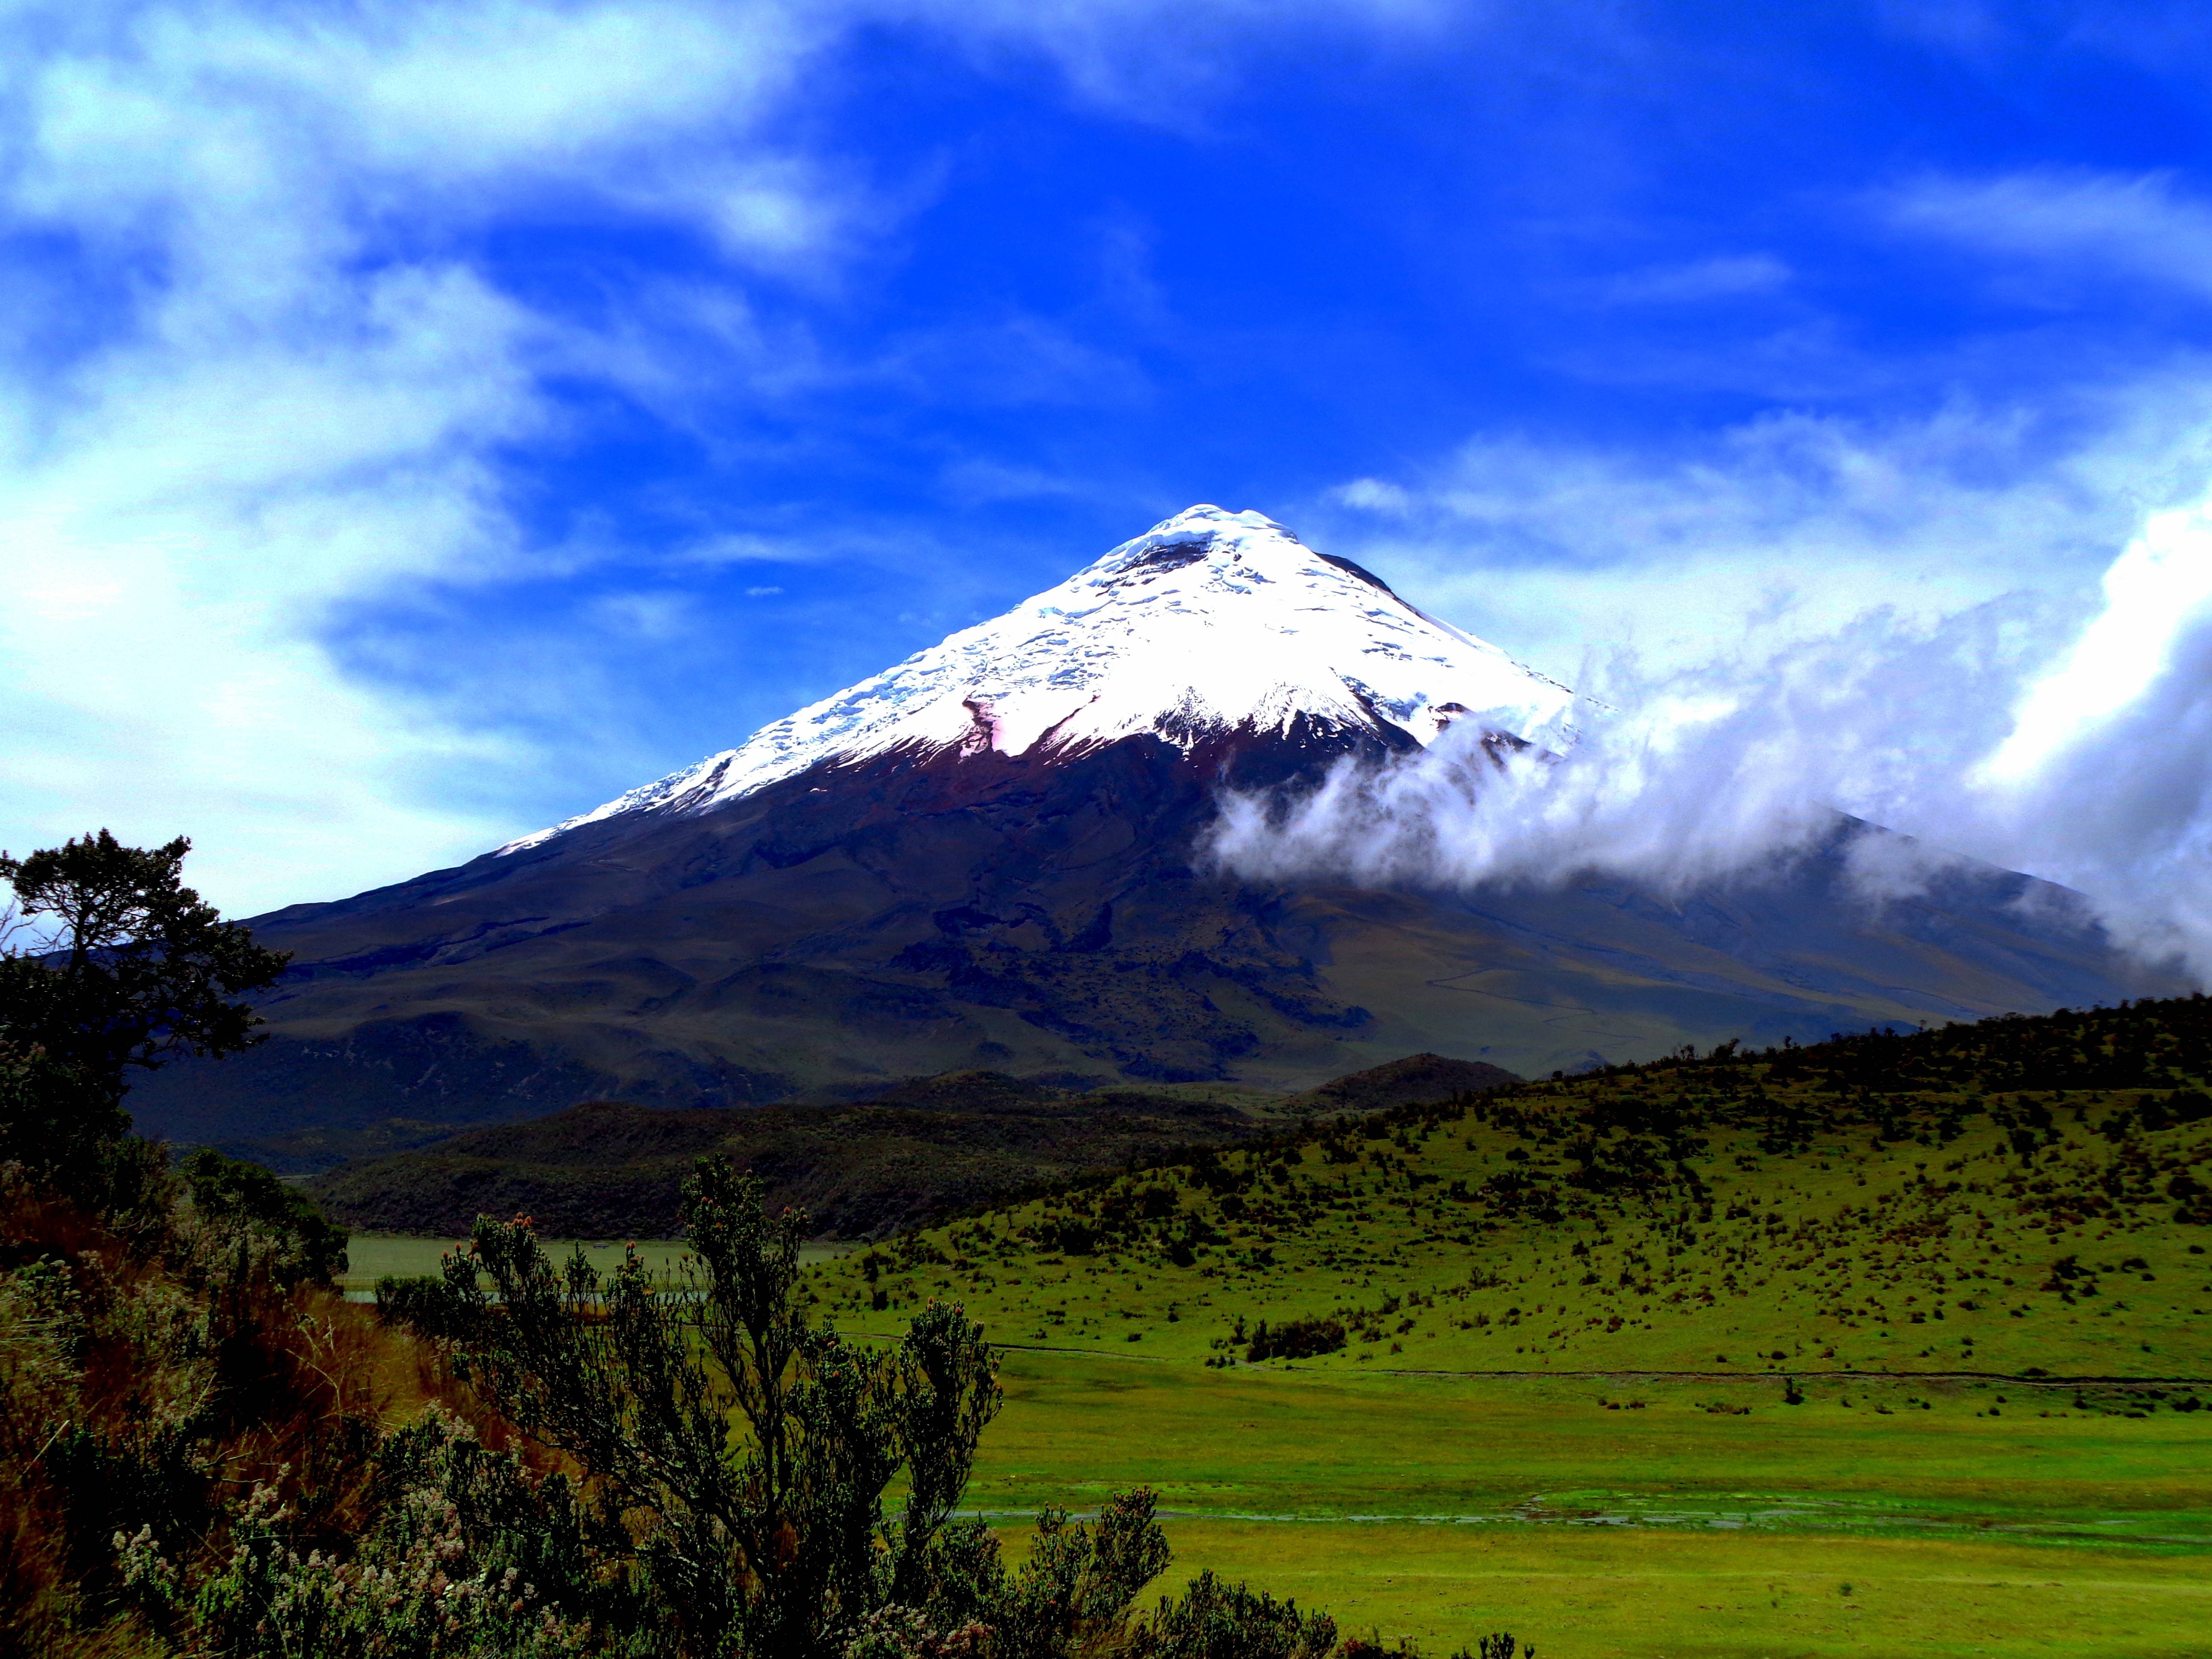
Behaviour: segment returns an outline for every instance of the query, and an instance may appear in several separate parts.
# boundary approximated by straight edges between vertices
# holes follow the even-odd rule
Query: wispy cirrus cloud
[[[1683,441],[1633,446],[1510,435],[1479,437],[1433,466],[1396,478],[1352,479],[1319,502],[1316,519],[1332,545],[1391,574],[1442,613],[1571,680],[1590,647],[1628,649],[1655,669],[1704,661],[1718,641],[1817,637],[1876,608],[1927,621],[2021,591],[2057,610],[2093,603],[2098,579],[2149,508],[2186,503],[2212,471],[2212,374],[2185,361],[2136,380],[1986,406],[1960,398],[1926,412],[1881,417],[1795,412],[1765,415]]]
[[[1616,304],[1646,305],[1691,304],[1773,293],[1788,286],[1794,274],[1786,263],[1767,253],[1716,256],[1685,263],[1656,266],[1623,274],[1602,286],[1603,297]]]
[[[2039,167],[1982,177],[1929,175],[1875,196],[1878,208],[1894,227],[2004,258],[2140,279],[2202,298],[2212,297],[2212,202],[2190,191],[2170,170],[2127,173],[2075,168]]]

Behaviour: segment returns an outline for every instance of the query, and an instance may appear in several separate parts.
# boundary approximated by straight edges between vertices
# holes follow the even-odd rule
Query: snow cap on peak
[[[638,810],[706,810],[823,763],[849,763],[886,753],[1073,753],[1130,737],[1151,736],[1189,750],[1211,734],[1286,732],[1302,719],[1316,730],[1404,733],[1425,744],[1461,720],[1540,744],[1561,739],[1572,694],[1490,645],[1417,610],[1358,564],[1315,551],[1266,515],[1200,504],[1172,516],[1000,617],[960,631],[892,668],[763,729],[743,744],[500,850],[516,851],[586,823]]]
[[[1137,556],[1164,544],[1182,542],[1224,543],[1233,550],[1249,540],[1273,539],[1301,545],[1294,532],[1257,511],[1232,512],[1211,504],[1200,503],[1191,507],[1152,526],[1150,530],[1111,550],[1097,562],[1101,565]]]
[[[1279,550],[1305,562],[1316,561],[1389,593],[1392,591],[1377,577],[1350,561],[1313,552],[1288,528],[1255,511],[1233,513],[1210,504],[1197,504],[1163,521],[1143,534],[1115,547],[1085,571],[1071,579],[1071,585],[1093,576],[1102,581],[1120,577],[1140,577],[1209,559],[1226,563]]]

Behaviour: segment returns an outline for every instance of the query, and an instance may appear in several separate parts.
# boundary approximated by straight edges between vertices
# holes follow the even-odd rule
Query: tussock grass
[[[497,1445],[513,1437],[453,1381],[427,1347],[380,1326],[373,1313],[301,1277],[281,1243],[197,1217],[157,1185],[158,1203],[133,1217],[96,1214],[0,1165],[0,1651],[64,1659],[170,1652],[122,1604],[115,1534],[153,1524],[199,1565],[219,1560],[229,1547],[225,1516],[243,1494],[264,1486],[295,1512],[307,1545],[339,1547],[363,1526],[380,1437],[435,1401]]]

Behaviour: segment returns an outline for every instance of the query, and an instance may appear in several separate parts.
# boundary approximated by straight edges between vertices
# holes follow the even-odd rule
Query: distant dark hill
[[[1429,1103],[1490,1091],[1522,1081],[1513,1073],[1487,1063],[1451,1059],[1425,1052],[1341,1078],[1294,1098],[1294,1106],[1310,1106],[1323,1112],[1372,1112],[1418,1103]]]
[[[597,1238],[675,1237],[680,1184],[702,1154],[720,1152],[763,1179],[773,1206],[805,1207],[822,1235],[869,1237],[968,1209],[1050,1180],[1124,1167],[1186,1145],[1233,1143],[1267,1126],[1235,1108],[1122,1091],[1085,1097],[975,1073],[901,1090],[865,1104],[708,1111],[592,1102],[532,1121],[467,1132],[430,1146],[347,1164],[313,1182],[311,1190],[331,1213],[358,1230],[463,1236],[477,1213],[529,1213],[549,1236]]]
[[[1082,1093],[985,1071],[905,1080],[861,1103],[728,1112],[590,1103],[536,1120],[466,1132],[432,1146],[349,1164],[313,1181],[310,1189],[332,1214],[356,1229],[453,1237],[465,1234],[477,1214],[531,1214],[548,1235],[585,1238],[674,1237],[680,1183],[701,1155],[720,1152],[763,1178],[773,1204],[807,1208],[821,1234],[872,1237],[1000,1201],[1025,1191],[1153,1160],[1174,1150],[1234,1143],[1297,1121],[1373,1110],[1413,1099],[1467,1097],[1521,1081],[1501,1069],[1422,1056],[1343,1079],[1263,1112],[1212,1099],[1121,1089]]]

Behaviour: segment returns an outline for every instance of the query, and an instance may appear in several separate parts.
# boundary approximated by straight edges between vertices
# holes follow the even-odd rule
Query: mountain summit
[[[1550,744],[1562,740],[1573,694],[1488,644],[1419,611],[1357,563],[1316,552],[1267,516],[1200,504],[1164,521],[1026,603],[766,727],[743,744],[498,850],[514,854],[585,825],[635,812],[706,812],[817,766],[852,767],[880,757],[994,754],[1069,760],[1127,738],[1150,736],[1188,752],[1208,740],[1235,738],[1378,742],[1390,748],[1425,745],[1456,721],[1474,721],[1504,739]]]
[[[167,1067],[132,1097],[143,1126],[178,1141],[213,1143],[296,1170],[602,1098],[699,1107],[865,1098],[907,1078],[982,1069],[1064,1090],[1136,1079],[1296,1090],[1423,1052],[1528,1074],[1709,1044],[2081,1005],[2166,991],[2048,904],[2020,903],[2038,884],[2000,872],[1954,876],[1938,891],[1869,912],[1843,876],[1850,823],[1828,851],[1765,885],[1667,896],[1595,878],[1551,891],[1459,893],[1239,882],[1200,858],[1223,790],[1302,787],[1345,756],[1382,761],[1471,722],[1491,745],[1571,742],[1571,694],[1258,514],[1199,506],[1121,545],[1057,586],[675,775],[461,866],[345,900],[256,918],[257,936],[295,957],[281,990],[263,1003],[272,1041],[222,1065]]]

